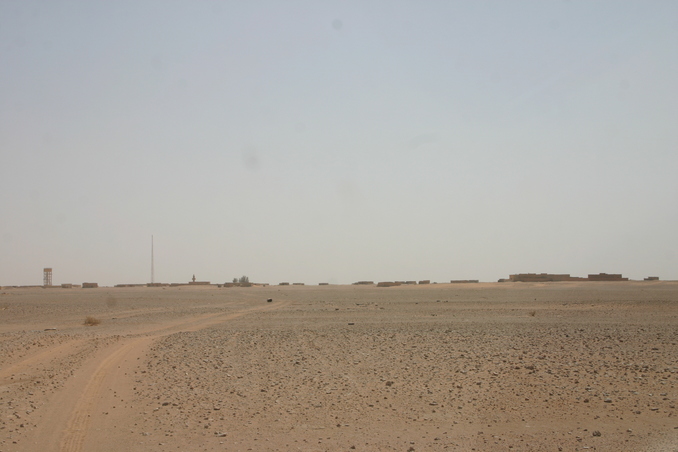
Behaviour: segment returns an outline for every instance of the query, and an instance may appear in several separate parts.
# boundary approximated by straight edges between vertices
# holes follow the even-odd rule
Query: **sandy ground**
[[[199,287],[64,289],[0,289],[0,451],[339,451],[424,451],[428,450],[525,451],[678,451],[677,383],[678,373],[678,282],[630,282],[626,283],[543,283],[445,284],[382,288],[358,286],[279,286],[240,288]],[[98,326],[83,326],[86,315],[101,320]]]

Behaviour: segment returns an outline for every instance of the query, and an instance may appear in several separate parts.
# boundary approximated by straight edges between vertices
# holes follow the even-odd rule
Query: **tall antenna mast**
[[[151,282],[153,285],[154,281],[154,251],[153,238],[153,234],[152,236],[151,256]]]

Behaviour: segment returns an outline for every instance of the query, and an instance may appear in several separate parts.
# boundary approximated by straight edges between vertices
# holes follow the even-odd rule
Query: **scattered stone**
[[[144,435],[136,441],[152,449],[159,441],[145,436],[168,437],[166,446],[179,436],[200,441],[217,436],[215,442],[237,449],[266,450],[264,440],[284,450],[310,450],[312,442],[327,444],[327,449],[379,450],[407,450],[411,439],[422,438],[418,450],[432,448],[463,450],[557,450],[643,450],[643,442],[674,429],[678,369],[673,354],[678,337],[673,326],[678,306],[658,300],[678,301],[678,296],[665,289],[647,295],[622,288],[607,293],[595,287],[580,288],[516,288],[505,300],[489,291],[429,294],[390,292],[386,294],[328,295],[325,301],[301,292],[288,308],[253,315],[247,312],[217,328],[184,328],[177,334],[160,333],[135,365],[120,363],[145,416],[117,424],[118,430]],[[34,423],[54,393],[83,368],[70,353],[39,353],[73,339],[68,333],[44,335],[38,330],[3,334],[0,343],[0,365],[5,384],[0,395],[0,443],[33,441]],[[121,333],[114,325],[96,337],[77,337],[84,358],[114,341],[132,341],[134,322],[124,316],[125,331],[113,340],[106,335]],[[207,291],[197,314],[243,312],[244,300],[224,300],[223,292],[211,302]],[[167,298],[160,309],[146,299],[144,303],[176,321],[194,305],[172,305],[177,299]],[[547,298],[572,300],[568,304],[535,302],[519,293],[539,290],[541,297],[556,289]],[[523,313],[534,307],[552,321],[527,325]],[[152,313],[141,313],[139,329],[163,325]],[[31,368],[11,366],[40,355],[50,356]],[[585,429],[584,418],[607,429],[605,439],[599,430]],[[459,309],[440,304],[445,297],[458,297]],[[365,428],[366,422],[384,419],[383,429]],[[527,428],[515,433],[501,424],[521,423]],[[121,387],[114,384],[105,390],[118,400]],[[344,329],[342,325],[358,325],[350,317],[361,318],[361,329]],[[325,434],[314,439],[312,431],[324,429]],[[267,302],[274,292],[259,292]],[[628,416],[650,410],[653,416]],[[46,320],[65,325],[59,316]],[[559,428],[545,427],[539,420],[548,418],[548,424]],[[646,354],[653,342],[658,353]]]

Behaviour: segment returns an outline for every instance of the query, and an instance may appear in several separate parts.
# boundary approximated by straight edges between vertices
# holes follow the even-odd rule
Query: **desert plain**
[[[0,289],[0,452],[41,451],[519,451],[678,451],[677,381],[678,377],[678,282],[624,282],[438,284],[389,287],[362,286],[146,287],[79,289]],[[88,316],[100,322],[86,326]]]

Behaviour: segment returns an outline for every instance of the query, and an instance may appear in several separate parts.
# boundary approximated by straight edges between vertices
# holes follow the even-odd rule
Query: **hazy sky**
[[[150,282],[151,234],[155,242],[155,281],[186,282],[194,273],[199,280],[222,282],[246,274],[255,282],[351,283],[358,280],[471,279],[493,281],[516,272],[621,273],[635,280],[650,276],[678,280],[678,2],[670,1],[222,1],[160,1],[0,1],[0,285],[42,284],[42,267],[54,267],[54,284],[92,281],[104,285]]]

